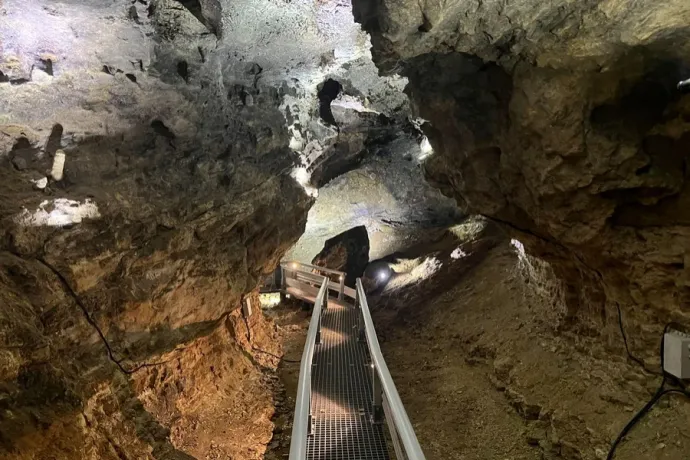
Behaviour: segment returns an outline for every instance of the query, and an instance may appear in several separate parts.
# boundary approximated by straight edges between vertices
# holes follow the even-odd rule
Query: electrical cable
[[[667,323],[662,334],[660,349],[661,373],[663,377],[660,385],[650,401],[646,403],[624,427],[612,444],[607,456],[607,460],[613,460],[617,448],[620,443],[632,429],[658,402],[664,396],[670,394],[680,394],[690,399],[690,392],[686,390],[686,386],[681,380],[676,377],[671,375],[664,371],[664,351],[665,335],[671,326],[678,329],[677,323]],[[628,349],[620,313],[620,306],[618,306],[619,316],[619,322],[628,354],[635,362],[642,363],[638,358],[634,358],[630,353]],[[664,389],[669,380],[675,385],[682,388],[672,388]]]
[[[663,373],[648,369],[644,362],[639,358],[633,355],[630,350],[629,347],[626,334],[623,326],[622,315],[620,304],[616,303],[617,307],[619,327],[627,354],[630,359],[640,365],[643,369],[646,372],[653,375],[663,376]],[[663,349],[662,352],[663,355]]]
[[[266,354],[273,357],[278,359],[284,362],[291,363],[299,363],[302,361],[296,360],[292,360],[284,358],[267,351],[261,349],[252,345],[252,350],[253,350],[260,353]]]
[[[269,352],[257,347],[252,344],[251,331],[248,320],[243,314],[243,318],[247,331],[247,339],[248,343],[253,351],[265,354],[273,357],[287,363],[298,363],[302,362],[298,360],[291,360],[277,355],[273,353]]]

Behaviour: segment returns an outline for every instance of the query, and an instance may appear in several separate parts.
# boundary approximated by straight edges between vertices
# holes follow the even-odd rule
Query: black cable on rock
[[[35,259],[52,272],[57,278],[65,290],[77,305],[82,312],[87,322],[94,328],[105,347],[108,359],[114,363],[123,374],[130,375],[144,368],[154,367],[168,363],[173,358],[160,362],[146,363],[140,364],[130,369],[123,365],[124,359],[116,359],[113,349],[103,332],[89,312],[86,306],[63,274],[43,258]],[[175,351],[184,349],[185,348],[175,349]]]
[[[648,369],[643,361],[639,358],[633,355],[630,350],[625,331],[623,325],[622,314],[620,304],[616,303],[617,307],[619,327],[628,357],[633,361],[640,365],[644,371],[650,374],[655,375],[663,376],[663,372],[659,372],[652,370]],[[662,354],[663,356],[663,349]],[[663,364],[662,367],[663,370]]]
[[[260,353],[266,354],[273,357],[278,359],[284,362],[291,363],[299,363],[302,361],[296,360],[292,360],[285,358],[279,356],[267,351],[261,349],[252,345],[252,350],[253,350]]]
[[[264,350],[260,348],[253,345],[251,337],[251,331],[247,317],[242,316],[247,330],[247,337],[248,343],[253,351],[265,354],[273,357],[287,363],[298,363],[302,362],[298,360],[292,360],[282,357],[270,352]]]
[[[684,383],[679,379],[669,374],[664,371],[664,349],[665,335],[672,326],[678,328],[677,323],[668,323],[665,327],[662,335],[660,349],[661,369],[662,381],[658,389],[647,404],[635,414],[635,416],[628,422],[612,444],[607,456],[607,460],[613,460],[616,449],[625,437],[632,429],[656,404],[664,396],[670,394],[680,394],[690,399],[690,392],[687,391]],[[623,330],[620,312],[620,306],[618,306],[619,316],[619,322],[627,350],[627,341]],[[642,361],[633,357],[628,350],[628,354],[634,361],[639,363],[644,367]],[[669,382],[682,388],[665,388]]]

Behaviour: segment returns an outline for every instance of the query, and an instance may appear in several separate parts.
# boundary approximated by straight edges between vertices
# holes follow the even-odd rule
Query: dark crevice
[[[124,73],[124,71],[118,68],[115,68],[107,65],[103,65],[102,70],[103,72],[108,74],[110,75],[114,75],[120,73]]]
[[[10,78],[1,71],[0,72],[0,83],[5,83],[10,82]]]
[[[54,68],[53,61],[50,59],[40,59],[40,64],[39,68],[46,73],[51,76],[54,76]]]
[[[636,175],[641,176],[639,175],[644,175],[650,172],[652,166],[650,162],[649,164],[637,169],[635,172]]]
[[[319,113],[320,117],[326,124],[338,128],[338,126],[332,112],[331,105],[332,101],[336,99],[342,90],[342,86],[338,81],[328,78],[323,84],[319,90],[317,95],[319,100]]]
[[[418,31],[422,33],[424,33],[429,32],[432,28],[433,27],[427,16],[423,13],[423,23],[418,27]]]
[[[189,82],[189,70],[188,63],[185,61],[181,61],[177,63],[177,72],[180,77],[188,84]]]
[[[127,79],[128,78],[131,82],[136,83],[137,83],[137,79],[135,75],[130,73],[125,74],[125,75]]]
[[[137,9],[135,5],[131,5],[129,8],[128,13],[128,18],[138,23],[139,23],[139,15]]]
[[[217,0],[208,1],[203,7],[199,0],[176,0],[180,4],[199,20],[211,33],[217,37],[220,37],[221,9]],[[207,9],[203,9],[205,5]]]
[[[20,137],[15,143],[12,148],[12,152],[16,152],[27,149],[32,149],[31,145],[29,141],[26,137]]]
[[[63,126],[60,124],[55,124],[52,129],[49,137],[45,147],[45,151],[48,155],[53,156],[57,150],[61,148],[61,141],[63,133]]]
[[[15,170],[25,170],[34,159],[40,150],[32,146],[32,145],[26,137],[21,137],[16,141],[11,150],[9,157],[12,165]]]
[[[175,139],[175,134],[160,120],[154,120],[151,122],[151,126],[156,134],[160,135],[169,139]]]
[[[637,134],[646,132],[663,119],[666,108],[680,97],[676,87],[682,66],[674,62],[661,62],[655,68],[621,91],[622,95],[618,99],[594,108],[590,115],[590,121],[593,127],[608,134],[624,137],[633,133]]]

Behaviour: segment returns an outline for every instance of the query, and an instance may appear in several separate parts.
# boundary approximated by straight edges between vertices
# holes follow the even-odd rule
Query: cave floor
[[[428,460],[470,460],[605,459],[611,441],[639,408],[647,402],[659,383],[659,378],[642,373],[637,366],[626,361],[622,353],[612,352],[598,339],[556,331],[557,311],[549,299],[533,295],[516,269],[517,254],[506,242],[489,251],[485,258],[463,272],[458,266],[464,261],[451,262],[443,274],[452,288],[440,293],[436,290],[421,300],[379,299],[375,319],[385,357]],[[661,459],[690,459],[690,406],[679,397],[664,400],[632,431],[616,453],[616,460]]]
[[[265,314],[274,320],[283,333],[284,340],[283,344],[284,354],[277,370],[280,388],[276,395],[276,410],[273,418],[274,428],[273,437],[267,448],[264,459],[269,460],[283,460],[288,457],[291,437],[292,424],[294,413],[295,399],[299,379],[300,363],[305,342],[311,314],[309,310],[301,307],[300,302],[294,299],[269,310],[265,310]]]
[[[322,319],[322,342],[316,348],[314,354],[314,368],[312,380],[312,409],[315,427],[313,436],[308,437],[308,460],[389,460],[389,456],[383,429],[383,425],[370,422],[373,417],[371,367],[366,344],[358,340],[358,319],[359,311],[353,307],[330,301]]]

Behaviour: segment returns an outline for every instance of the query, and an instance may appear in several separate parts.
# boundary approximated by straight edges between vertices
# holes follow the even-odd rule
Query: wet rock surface
[[[550,261],[559,277],[567,283],[567,317],[581,328],[598,331],[603,323],[615,335],[618,304],[625,315],[635,352],[652,358],[662,325],[673,319],[689,325],[686,262],[690,241],[683,203],[687,201],[687,156],[690,151],[689,97],[676,86],[688,76],[690,6],[683,1],[633,3],[617,0],[589,2],[569,1],[551,5],[536,0],[508,4],[498,1],[448,3],[382,0],[375,2],[354,1],[355,18],[372,34],[374,60],[383,72],[399,72],[410,80],[407,90],[419,115],[430,122],[425,128],[436,153],[425,165],[428,178],[468,209],[504,223],[526,246],[528,251]]]

